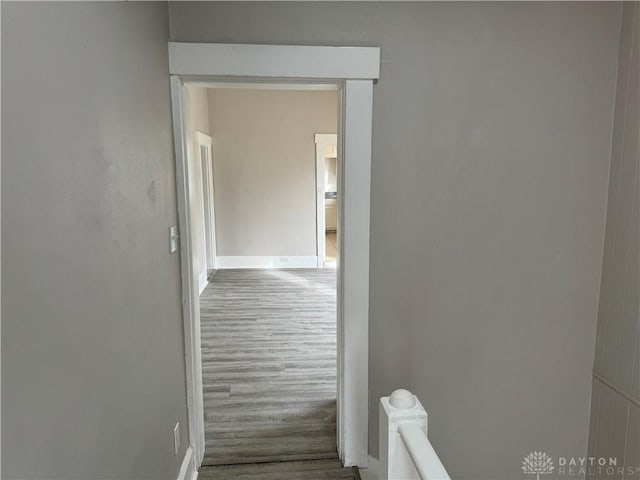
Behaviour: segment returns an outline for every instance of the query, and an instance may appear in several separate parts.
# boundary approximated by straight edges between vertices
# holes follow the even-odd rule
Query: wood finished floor
[[[301,480],[314,479],[319,480],[342,479],[359,480],[360,478],[357,468],[343,468],[337,458],[327,460],[315,460],[282,462],[240,465],[211,466],[200,468],[198,479],[205,480],[221,479],[228,480]]]
[[[302,469],[291,478],[350,478],[351,469],[341,469],[336,455],[336,271],[331,269],[292,269],[288,270],[217,270],[200,298],[206,446],[204,465],[221,465],[327,459],[327,462],[307,463],[275,464],[255,476],[239,467],[227,467],[205,470],[213,476],[216,471],[225,475],[216,478],[284,478],[277,468]],[[273,476],[266,476],[269,468],[275,468]],[[329,470],[322,476],[324,466]]]
[[[330,262],[335,262],[337,258],[337,232],[325,232],[325,261]]]

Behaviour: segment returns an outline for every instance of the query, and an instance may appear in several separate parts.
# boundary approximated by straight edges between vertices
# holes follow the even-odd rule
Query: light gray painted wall
[[[589,404],[606,207],[614,98],[621,17],[621,4],[589,3],[225,3],[175,3],[170,3],[171,40],[186,41],[326,45],[372,45],[381,47],[381,78],[374,88],[371,212],[370,329],[370,453],[377,455],[377,398],[398,387],[409,387],[419,395],[430,414],[430,434],[453,478],[515,478],[521,476],[521,458],[535,448],[559,455],[583,455],[587,450]]]
[[[188,164],[190,192],[190,206],[192,237],[192,260],[196,274],[206,273],[207,270],[204,215],[202,167],[196,133],[200,132],[210,136],[209,126],[207,88],[188,85],[186,89],[186,122],[190,143],[188,153]]]
[[[337,133],[337,95],[335,91],[220,89],[209,89],[209,115],[211,132],[214,139],[213,155],[216,217],[217,252],[219,256],[316,256],[315,133]]]
[[[168,227],[177,221],[167,50],[167,5],[162,3],[2,3],[2,469],[2,478],[45,479],[175,479],[188,440],[178,255],[168,253]],[[178,456],[173,455],[172,428],[179,420],[183,444]]]
[[[640,478],[640,317],[639,302],[640,290],[639,227],[640,209],[639,180],[640,144],[640,3],[625,2],[618,72],[606,232],[597,328],[589,444],[589,456],[617,457],[619,464],[638,468],[635,475],[626,478]]]

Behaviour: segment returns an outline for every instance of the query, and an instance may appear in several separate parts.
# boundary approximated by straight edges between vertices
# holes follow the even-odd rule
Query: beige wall
[[[213,150],[217,252],[217,256],[316,256],[315,142],[314,133],[337,133],[337,92],[331,91],[254,90],[222,88],[209,90],[209,120],[214,143]]]
[[[187,155],[189,179],[192,246],[192,261],[196,275],[206,275],[207,270],[204,216],[202,166],[196,134],[198,132],[210,135],[208,112],[207,88],[187,85],[186,89],[186,125],[189,142]]]
[[[607,197],[615,87],[622,7],[614,3],[332,3],[243,4],[170,2],[171,38],[177,41],[328,45],[373,45],[381,47],[381,77],[374,87],[371,210],[370,326],[370,452],[377,456],[377,398],[401,386],[415,390],[428,410],[432,440],[454,478],[528,478],[520,469],[522,458],[534,448],[564,455],[584,455],[587,449],[589,405]]]
[[[639,307],[640,285],[639,232],[640,202],[639,179],[640,155],[639,137],[640,131],[640,4],[628,2],[624,5],[623,27],[619,60],[609,193],[606,234],[596,341],[589,444],[589,456],[617,457],[619,464],[640,468],[640,312]],[[595,475],[599,478],[621,478],[617,476]],[[638,470],[635,475],[626,478],[640,478]]]
[[[188,442],[179,254],[169,254],[169,226],[177,222],[167,49],[168,24],[166,3],[23,3],[2,2],[2,479],[175,479]],[[182,443],[178,456],[174,455],[172,429],[179,420]]]

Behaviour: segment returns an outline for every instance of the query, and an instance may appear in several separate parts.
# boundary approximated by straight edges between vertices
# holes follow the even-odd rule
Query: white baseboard
[[[265,268],[263,269],[275,268],[317,268],[318,264],[317,256],[216,256],[216,269]]]
[[[194,450],[191,444],[187,449],[181,465],[180,469],[178,473],[177,480],[197,480],[198,474],[195,462]]]
[[[199,288],[199,294],[201,294],[208,284],[208,272],[205,270],[204,272],[200,273],[198,278]]]
[[[367,468],[359,469],[360,476],[362,480],[380,480],[379,464],[379,460],[369,455],[368,458],[368,464]]]

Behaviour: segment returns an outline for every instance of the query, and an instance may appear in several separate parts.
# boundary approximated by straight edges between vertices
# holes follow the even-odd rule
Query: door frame
[[[340,106],[338,156],[342,161],[339,167],[338,246],[341,253],[338,260],[337,344],[338,348],[337,402],[337,435],[338,453],[345,466],[366,467],[368,462],[368,414],[369,410],[368,351],[370,193],[373,81],[379,78],[380,50],[376,47],[336,47],[271,45],[181,43],[169,42],[169,61],[176,168],[178,214],[180,230],[182,289],[185,348],[189,441],[194,453],[191,468],[197,471],[204,457],[204,417],[200,336],[199,301],[191,263],[191,227],[189,219],[186,125],[185,120],[185,83],[227,81],[258,83],[299,83],[332,84],[338,86]]]
[[[318,268],[324,268],[324,264],[326,255],[326,226],[325,203],[325,185],[324,181],[325,173],[325,147],[328,145],[338,145],[338,134],[321,134],[317,133],[314,138],[316,154],[316,213],[317,239],[317,264]]]
[[[201,168],[203,187],[203,208],[204,224],[205,246],[206,251],[205,258],[207,270],[216,269],[216,259],[217,251],[215,231],[215,207],[213,173],[213,141],[210,135],[200,132],[196,132],[196,142],[198,150],[198,157],[200,162]],[[206,147],[208,158],[203,160],[202,156],[202,146]]]

